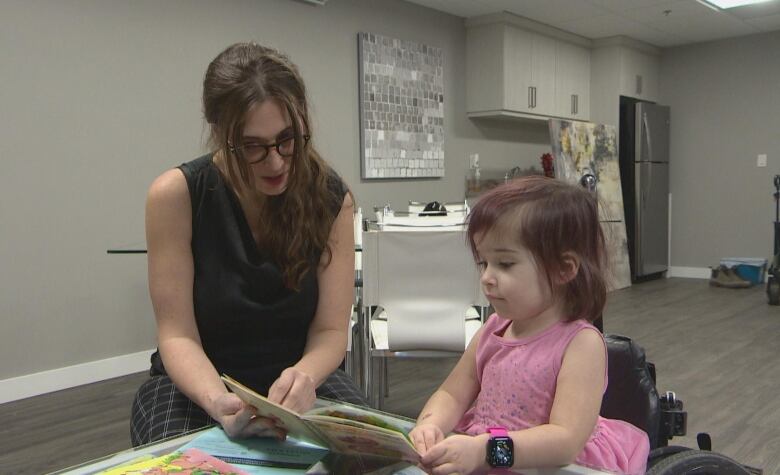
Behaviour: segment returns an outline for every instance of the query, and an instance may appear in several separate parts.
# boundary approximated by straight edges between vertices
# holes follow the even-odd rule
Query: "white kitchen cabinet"
[[[531,112],[535,114],[555,116],[556,114],[556,40],[536,33],[532,35],[532,57],[531,70],[532,78],[531,85],[533,88],[533,107]]]
[[[626,37],[613,37],[608,39],[596,40],[591,51],[591,103],[590,116],[592,121],[617,126],[619,121],[619,106],[620,96],[627,96],[653,102],[658,102],[660,69],[660,50],[651,45]]]
[[[586,48],[559,40],[556,45],[555,98],[555,116],[580,120],[585,120],[589,119],[590,105],[590,50]]]
[[[658,98],[659,67],[659,57],[633,48],[623,48],[619,51],[621,55],[620,88],[621,95],[642,99],[655,102]]]
[[[467,112],[470,117],[509,116],[543,119],[550,117],[564,117],[586,120],[588,116],[590,70],[589,49],[508,22],[496,21],[469,25],[467,29],[467,102]],[[565,108],[562,97],[565,93],[567,100]],[[563,55],[558,59],[558,50]],[[578,107],[573,106],[576,99]]]

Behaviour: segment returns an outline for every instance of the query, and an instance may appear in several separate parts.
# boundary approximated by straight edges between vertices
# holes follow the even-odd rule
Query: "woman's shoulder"
[[[148,190],[147,201],[150,204],[160,204],[173,201],[185,200],[189,205],[189,191],[186,179],[181,170],[177,168],[173,168],[166,171],[154,179]]]
[[[189,224],[191,220],[191,210],[189,190],[184,176],[179,169],[174,168],[166,171],[156,178],[151,184],[147,195],[146,206],[146,218],[147,242],[157,237],[181,236],[183,241],[189,239]]]
[[[342,207],[347,205],[351,207],[352,201],[349,192],[349,188],[346,183],[336,171],[332,167],[328,166],[325,171],[327,189],[329,195],[328,200],[335,214],[338,214]]]
[[[338,197],[342,198],[348,192],[348,188],[345,181],[342,178],[332,167],[328,166],[324,171],[326,177],[326,181],[327,187],[329,192]]]
[[[159,175],[151,184],[147,196],[148,206],[164,206],[189,207],[191,201],[190,196],[193,183],[198,182],[203,175],[213,175],[218,176],[219,172],[214,165],[211,154],[207,154],[168,170]]]
[[[185,177],[195,176],[201,173],[210,172],[219,173],[213,159],[213,154],[210,153],[187,162],[183,163],[176,168],[180,169],[184,173]]]

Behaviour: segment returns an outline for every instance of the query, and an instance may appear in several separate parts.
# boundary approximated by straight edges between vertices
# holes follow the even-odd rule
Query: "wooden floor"
[[[706,280],[669,279],[644,283],[611,294],[604,316],[605,332],[628,335],[647,349],[648,359],[656,363],[659,391],[674,390],[683,401],[689,417],[688,436],[675,439],[670,443],[694,447],[696,432],[709,432],[713,440],[713,449],[750,465],[763,468],[766,475],[780,474],[780,307],[768,307],[762,288],[735,290],[708,287]],[[128,420],[131,400],[135,390],[147,376],[140,373],[116,379],[0,405],[0,473],[29,474],[45,473],[130,447]],[[391,391],[385,410],[415,417],[428,397],[454,365],[455,360],[390,362],[389,373]]]

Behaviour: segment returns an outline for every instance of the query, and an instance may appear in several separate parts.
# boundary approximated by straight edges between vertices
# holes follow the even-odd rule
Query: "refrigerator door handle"
[[[645,111],[643,114],[643,120],[642,120],[645,131],[644,135],[647,147],[647,153],[650,161],[655,161],[652,152],[652,146],[651,141],[650,130],[647,117],[647,113]]]

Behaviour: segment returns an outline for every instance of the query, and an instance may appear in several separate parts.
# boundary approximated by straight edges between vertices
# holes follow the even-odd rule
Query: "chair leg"
[[[372,358],[369,354],[367,357],[367,361],[364,362],[363,373],[363,392],[370,407],[375,407],[373,397],[372,387],[373,383],[372,372]]]
[[[369,386],[369,401],[372,407],[381,410],[384,404],[384,391],[385,382],[382,376],[386,362],[385,356],[373,356],[371,359],[371,366]]]
[[[354,371],[352,351],[347,351],[345,354],[344,366],[344,370],[348,376],[350,376],[354,381],[356,376]]]
[[[382,364],[383,368],[383,372],[382,376],[383,380],[383,389],[384,387],[383,397],[389,397],[389,387],[388,366],[389,366],[387,358],[383,358],[383,362]]]

